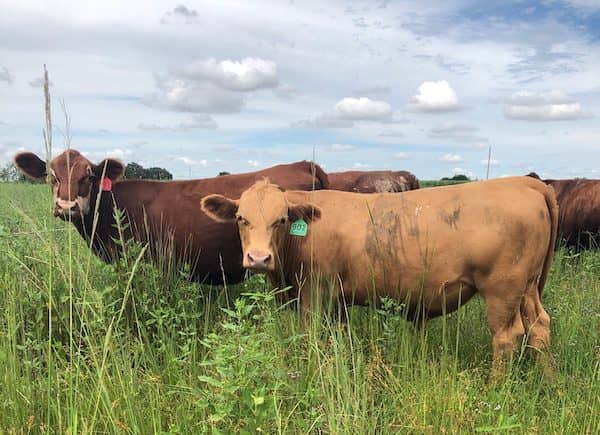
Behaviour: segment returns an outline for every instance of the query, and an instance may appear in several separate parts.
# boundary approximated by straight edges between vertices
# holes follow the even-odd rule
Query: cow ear
[[[218,194],[212,194],[203,198],[201,202],[201,208],[210,218],[218,222],[226,222],[235,220],[239,205],[239,201],[230,199]]]
[[[46,170],[46,163],[42,160],[35,154],[30,152],[23,152],[15,155],[14,159],[14,163],[16,167],[24,173],[28,178],[41,181],[45,181],[47,173]]]
[[[119,161],[114,159],[109,158],[102,161],[97,165],[93,169],[95,175],[100,178],[104,174],[106,178],[108,178],[114,181],[118,180],[122,176],[124,172],[124,168],[123,164]]]
[[[297,220],[302,219],[307,222],[313,222],[319,220],[321,217],[321,210],[320,208],[309,203],[304,204],[291,204],[288,208],[288,217],[292,222]]]
[[[539,175],[535,172],[531,172],[526,175],[529,177],[534,178],[540,180],[540,179]]]

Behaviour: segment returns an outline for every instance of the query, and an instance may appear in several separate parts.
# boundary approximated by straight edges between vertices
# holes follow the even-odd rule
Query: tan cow
[[[486,303],[488,323],[493,337],[494,371],[501,371],[504,357],[511,355],[520,338],[528,331],[528,344],[540,349],[548,348],[550,318],[542,306],[540,298],[552,260],[557,227],[557,206],[553,191],[543,183],[528,177],[515,177],[467,184],[411,191],[400,194],[361,194],[335,191],[285,192],[266,180],[257,182],[236,201],[219,195],[206,196],[202,201],[203,211],[217,221],[237,220],[242,243],[244,267],[267,273],[275,286],[292,285],[299,297],[301,309],[309,311],[311,302],[330,296],[362,305],[375,298],[390,297],[405,303],[414,317],[432,318],[455,310],[478,292]],[[331,295],[331,286],[304,285],[309,270],[337,284],[336,294]]]

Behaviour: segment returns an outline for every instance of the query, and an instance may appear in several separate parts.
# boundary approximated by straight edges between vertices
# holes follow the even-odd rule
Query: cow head
[[[210,195],[203,198],[201,205],[203,211],[214,220],[224,222],[236,220],[242,244],[243,264],[245,268],[262,271],[273,271],[279,267],[280,249],[284,240],[289,237],[290,223],[302,219],[308,224],[319,219],[321,215],[320,209],[308,203],[300,204],[291,203],[286,197],[285,193],[278,185],[270,184],[268,180],[258,182],[242,194],[239,200],[233,200],[220,195]]]
[[[78,219],[85,215],[89,212],[92,192],[102,182],[106,183],[102,176],[112,181],[116,180],[123,174],[124,168],[122,163],[113,159],[105,159],[96,166],[76,150],[67,150],[53,159],[50,164],[50,172],[49,177],[46,170],[46,163],[33,153],[23,152],[16,155],[14,159],[15,165],[29,178],[42,181],[50,181],[54,198],[54,215],[65,219]]]

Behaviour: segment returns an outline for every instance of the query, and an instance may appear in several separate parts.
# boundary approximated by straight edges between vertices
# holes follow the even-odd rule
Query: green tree
[[[0,181],[7,182],[23,182],[27,181],[23,173],[12,163],[8,163],[0,168]]]

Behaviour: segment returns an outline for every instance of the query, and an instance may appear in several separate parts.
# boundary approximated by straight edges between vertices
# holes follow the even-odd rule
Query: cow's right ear
[[[22,152],[15,155],[14,159],[14,163],[16,167],[20,170],[29,178],[34,180],[45,181],[47,175],[46,168],[46,163],[42,160],[35,154],[30,152]]]
[[[239,201],[230,199],[218,194],[212,194],[203,198],[201,202],[201,208],[210,218],[218,222],[226,222],[235,220],[239,205]]]

